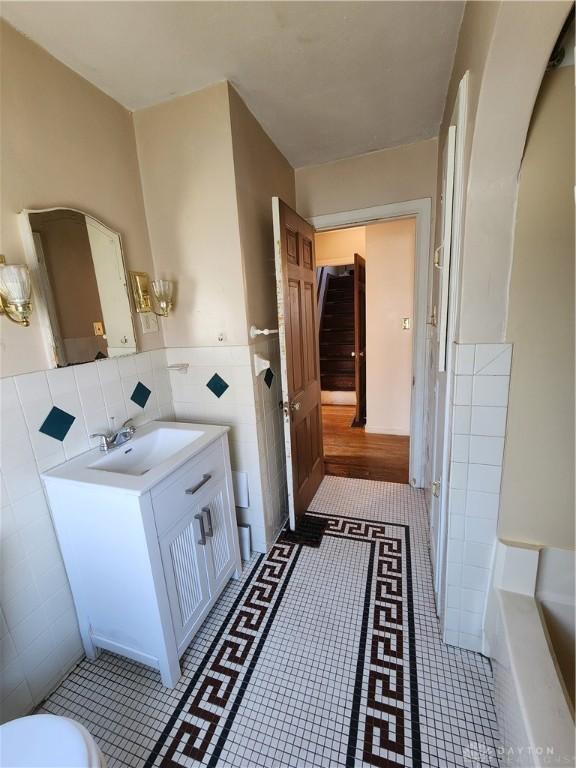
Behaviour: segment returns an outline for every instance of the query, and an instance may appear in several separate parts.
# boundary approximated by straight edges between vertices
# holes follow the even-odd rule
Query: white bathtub
[[[574,745],[574,710],[551,640],[562,644],[563,668],[569,669],[568,634],[574,635],[574,614],[569,610],[574,600],[574,553],[497,542],[492,585],[487,606],[485,626],[486,652],[491,656],[494,672],[496,704],[500,734],[500,765],[512,768],[538,768],[546,766],[575,766]],[[553,630],[548,630],[545,613]]]

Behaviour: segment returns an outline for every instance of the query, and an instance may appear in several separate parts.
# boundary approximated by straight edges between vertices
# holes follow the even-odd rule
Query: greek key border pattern
[[[360,748],[362,762],[373,766],[415,768],[420,765],[420,742],[409,533],[408,526],[395,523],[380,523],[359,519],[308,513],[312,517],[320,517],[328,521],[324,535],[364,541],[371,547],[350,728],[346,767],[355,768]],[[303,546],[280,539],[266,557],[262,556],[246,581],[235,603],[145,764],[145,768],[191,768],[201,763],[212,768],[216,766],[260,652]],[[408,751],[405,733],[408,724],[410,735]]]
[[[361,742],[362,760],[366,764],[388,768],[395,766],[419,766],[421,762],[421,748],[418,703],[418,691],[415,646],[409,527],[401,524],[382,523],[355,518],[329,517],[324,535],[371,542],[371,572],[367,580],[364,622],[367,626],[360,640],[356,686],[354,696],[354,702],[366,702],[366,710],[353,706],[348,752],[347,768],[353,768],[356,762],[358,738]],[[408,731],[410,740],[405,739]]]

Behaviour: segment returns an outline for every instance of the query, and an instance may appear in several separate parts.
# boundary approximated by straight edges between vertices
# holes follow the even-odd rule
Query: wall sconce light
[[[5,314],[7,318],[13,322],[26,327],[30,324],[29,319],[32,311],[30,275],[27,267],[23,265],[6,265],[4,256],[0,256],[0,314]]]
[[[167,317],[172,308],[173,304],[174,282],[170,280],[156,280],[152,281],[152,290],[160,311],[156,312],[153,306],[152,299],[150,292],[150,287],[149,275],[144,272],[130,272],[131,283],[135,307],[138,313],[144,313],[151,312],[158,316]]]

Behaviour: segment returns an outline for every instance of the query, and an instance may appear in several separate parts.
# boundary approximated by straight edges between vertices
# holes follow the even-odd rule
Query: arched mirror
[[[36,278],[36,288],[39,293],[39,313],[47,341],[51,347],[55,365],[60,367],[137,352],[137,346],[120,235],[90,215],[73,209],[56,208],[44,210],[26,210],[21,214],[25,244],[31,269]]]

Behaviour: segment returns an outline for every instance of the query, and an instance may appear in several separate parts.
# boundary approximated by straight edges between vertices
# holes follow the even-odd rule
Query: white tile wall
[[[168,363],[186,363],[190,366],[187,372],[170,371],[174,403],[175,417],[179,420],[230,425],[229,441],[232,469],[248,475],[250,507],[237,509],[238,522],[250,525],[253,550],[266,553],[285,517],[285,484],[283,458],[284,450],[280,439],[278,399],[280,400],[277,344],[264,340],[252,346],[192,348],[172,348],[167,350]],[[264,383],[263,376],[254,376],[252,355],[256,350],[271,361],[275,377],[270,391]],[[218,373],[230,386],[219,399],[205,386],[214,373]]]
[[[482,625],[497,527],[510,372],[512,357],[512,344],[456,344],[454,359],[454,391],[452,421],[452,441],[448,514],[447,587],[444,638],[446,642],[478,652],[482,647]]]
[[[86,450],[96,443],[88,435],[110,427],[110,417],[115,417],[117,427],[129,416],[141,424],[156,418],[173,419],[172,396],[164,349],[69,368],[38,372],[0,380],[0,555],[0,713],[3,721],[25,714],[51,690],[83,654],[71,595],[39,475],[43,471]],[[63,442],[40,433],[38,429],[54,405],[74,415],[76,419]],[[138,379],[152,392],[144,410],[130,401],[130,396]]]
[[[129,417],[140,424],[156,418],[190,420],[231,425],[229,440],[233,468],[248,475],[250,507],[238,510],[239,520],[251,526],[253,548],[265,552],[287,518],[287,503],[282,414],[278,404],[281,399],[278,340],[262,339],[254,346],[160,350],[63,369],[44,371],[0,380],[0,483],[1,487],[0,568],[0,703],[3,721],[26,713],[56,685],[83,653],[69,587],[39,476],[42,472],[96,445],[89,435],[120,424]],[[40,433],[39,428],[54,405],[77,417],[63,442]],[[270,360],[274,378],[270,390],[262,377],[254,377],[252,355],[257,351]],[[153,392],[144,410],[129,399],[138,380]],[[216,371],[230,386],[220,398],[216,398],[205,385]],[[188,362],[187,374],[167,370],[168,363]]]

